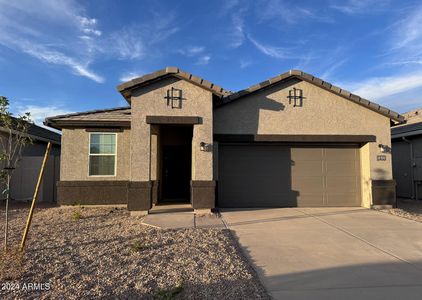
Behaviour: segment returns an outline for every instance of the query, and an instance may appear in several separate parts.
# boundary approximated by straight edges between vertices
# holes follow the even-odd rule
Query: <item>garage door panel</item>
[[[295,206],[300,207],[320,207],[324,201],[324,195],[322,194],[319,195],[315,194],[302,194],[297,197],[296,204]]]
[[[338,206],[347,207],[356,206],[360,206],[360,202],[356,202],[358,201],[355,199],[360,199],[358,194],[347,193],[344,193],[340,194],[328,194],[326,197],[326,205],[324,206],[334,206],[332,207]]]
[[[301,161],[295,160],[297,161],[292,161],[291,168],[291,172],[293,177],[300,176],[322,176],[324,167],[323,166],[323,162],[321,161]]]
[[[219,207],[276,207],[297,206],[301,207],[314,206],[360,206],[360,173],[359,152],[358,148],[342,147],[303,147],[262,144],[228,145],[220,144],[219,159],[218,203]]]
[[[266,193],[272,192],[274,186],[278,186],[277,191],[290,191],[290,179],[286,178],[285,180],[281,180],[278,178],[270,177],[264,178],[260,177],[253,180],[247,178],[243,178],[239,176],[240,177],[232,177],[230,180],[228,176],[225,181],[220,183],[220,185],[228,190],[233,190],[241,192],[242,191],[247,191],[251,192],[256,190],[263,191],[267,191]]]
[[[292,190],[310,194],[313,193],[320,193],[322,194],[324,190],[324,179],[320,176],[297,176],[292,178]]]
[[[338,149],[340,148],[324,148],[325,154],[325,160],[328,161],[355,161],[356,157],[356,148],[341,148],[341,150]]]
[[[354,161],[329,161],[327,162],[326,163],[326,172],[328,175],[337,174],[335,175],[348,174],[353,174],[354,177],[357,171],[356,169],[356,165]]]
[[[295,161],[295,160],[302,161],[321,161],[323,157],[323,149],[319,148],[310,148],[306,147],[308,148],[291,148],[291,159]]]

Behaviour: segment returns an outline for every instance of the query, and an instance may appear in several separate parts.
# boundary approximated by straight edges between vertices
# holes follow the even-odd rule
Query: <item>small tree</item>
[[[10,192],[10,183],[13,172],[18,165],[22,157],[22,151],[26,145],[32,143],[31,139],[28,135],[28,130],[31,125],[30,113],[28,112],[21,116],[13,117],[9,110],[9,101],[5,96],[0,96],[0,126],[4,133],[0,137],[1,144],[0,155],[0,159],[3,168],[0,171],[0,181],[4,187],[4,190],[2,194],[6,198],[5,219],[4,244],[4,250],[7,251],[8,243],[8,225]]]

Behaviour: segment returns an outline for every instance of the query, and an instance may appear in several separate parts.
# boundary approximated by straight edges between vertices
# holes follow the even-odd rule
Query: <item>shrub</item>
[[[134,252],[138,252],[146,248],[146,245],[142,244],[142,242],[138,240],[134,241],[131,245],[131,250]]]
[[[80,220],[82,217],[82,208],[80,204],[76,204],[74,210],[72,212],[72,218],[75,220]]]
[[[183,290],[183,282],[179,282],[175,287],[168,289],[158,289],[153,296],[153,299],[160,300],[169,300],[176,299],[176,296],[182,292]]]

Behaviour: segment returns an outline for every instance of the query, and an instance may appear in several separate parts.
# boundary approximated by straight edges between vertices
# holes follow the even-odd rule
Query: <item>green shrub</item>
[[[75,207],[72,212],[72,218],[75,220],[80,220],[82,217],[82,208],[83,208],[79,203],[74,205]]]
[[[134,252],[138,252],[146,248],[147,246],[143,244],[142,243],[141,241],[138,240],[134,241],[131,245],[131,250]]]
[[[72,213],[72,217],[74,220],[78,220],[82,218],[82,214],[80,210],[74,210]]]
[[[182,292],[183,290],[183,283],[181,282],[174,287],[169,289],[158,289],[153,296],[153,299],[160,300],[169,300],[176,299],[176,296]]]

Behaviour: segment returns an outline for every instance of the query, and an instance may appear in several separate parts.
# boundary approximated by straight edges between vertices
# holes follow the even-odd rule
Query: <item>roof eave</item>
[[[64,128],[97,128],[104,127],[111,128],[109,127],[130,128],[131,126],[131,121],[121,121],[87,120],[51,120],[45,119],[44,125],[60,130]]]
[[[381,114],[399,123],[405,122],[405,118],[399,114],[375,103],[361,97],[339,87],[335,86],[316,77],[299,70],[291,70],[289,71],[274,77],[255,85],[225,97],[217,105],[217,107],[223,106],[247,95],[260,91],[273,85],[290,79],[295,78],[308,82],[346,99],[373,111]]]
[[[223,97],[232,93],[225,90],[221,87],[217,85],[190,73],[185,72],[176,67],[167,67],[157,71],[131,80],[121,84],[117,86],[117,91],[121,93],[124,98],[130,103],[131,94],[134,89],[145,86],[169,76],[173,76],[182,80],[185,80],[210,92],[219,97]]]

